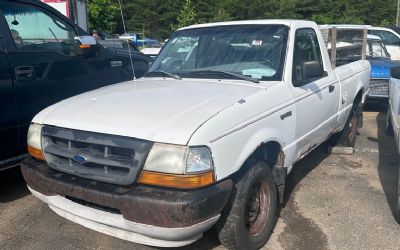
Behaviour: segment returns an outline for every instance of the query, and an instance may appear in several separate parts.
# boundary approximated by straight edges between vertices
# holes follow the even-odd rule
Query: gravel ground
[[[265,249],[400,249],[399,226],[393,218],[393,213],[397,176],[397,166],[399,159],[396,153],[393,138],[387,137],[383,131],[385,115],[383,107],[364,112],[364,127],[360,130],[354,155],[328,154],[325,146],[321,146],[294,166],[293,171],[289,177],[285,198],[276,227]],[[121,240],[90,230],[59,217],[45,205],[30,194],[26,187],[18,168],[0,173],[0,249],[155,249]],[[224,249],[219,243],[213,231],[209,230],[202,239],[182,249]]]

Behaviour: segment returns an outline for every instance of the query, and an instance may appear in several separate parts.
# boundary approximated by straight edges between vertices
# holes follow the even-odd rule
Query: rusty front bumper
[[[140,185],[122,186],[114,185],[85,179],[56,171],[48,167],[45,163],[30,158],[24,161],[21,166],[23,175],[29,187],[35,191],[45,196],[60,196],[69,200],[75,203],[99,210],[121,215],[126,220],[137,223],[159,227],[172,228],[182,228],[192,226],[218,216],[223,208],[230,194],[232,187],[232,181],[228,179],[211,186],[201,189],[186,191]]]

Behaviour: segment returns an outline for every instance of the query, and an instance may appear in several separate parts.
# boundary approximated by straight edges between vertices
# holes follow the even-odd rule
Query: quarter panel
[[[369,90],[370,69],[370,65],[368,61],[364,60],[360,60],[338,67],[334,70],[341,84],[341,99],[339,104],[339,108],[338,125],[336,131],[340,131],[344,126],[348,117],[354,101],[357,94],[361,89],[365,93]]]
[[[386,45],[386,47],[388,51],[391,56],[391,59],[394,60],[400,60],[400,46],[390,45]]]

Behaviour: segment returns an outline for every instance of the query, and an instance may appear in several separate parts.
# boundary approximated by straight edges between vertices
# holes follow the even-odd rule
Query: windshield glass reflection
[[[148,72],[168,72],[182,77],[197,78],[213,78],[246,79],[241,76],[249,77],[247,79],[265,80],[280,80],[282,77],[283,65],[285,57],[287,42],[288,27],[281,25],[232,25],[228,26],[221,26],[189,29],[176,32],[165,46]]]

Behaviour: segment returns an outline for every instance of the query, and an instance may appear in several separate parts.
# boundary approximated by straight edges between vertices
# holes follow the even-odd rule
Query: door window
[[[390,57],[383,43],[379,41],[374,41],[374,40],[372,41],[368,41],[367,47],[366,48],[366,52],[367,56],[372,57]]]
[[[2,9],[14,41],[18,50],[38,50],[55,51],[67,55],[72,55],[74,39],[76,33],[73,28],[58,17],[46,13],[41,10],[24,6],[7,6]]]
[[[303,85],[307,83],[309,79],[304,79],[304,63],[308,62],[317,61],[320,65],[322,69],[323,66],[322,57],[317,37],[315,31],[312,29],[300,29],[296,31],[295,40],[294,51],[293,64],[292,79],[294,86],[298,87]]]
[[[400,45],[400,41],[399,37],[398,37],[394,34],[388,31],[377,30],[373,30],[372,34],[377,35],[382,38],[383,42],[387,45],[395,45],[399,46]]]

